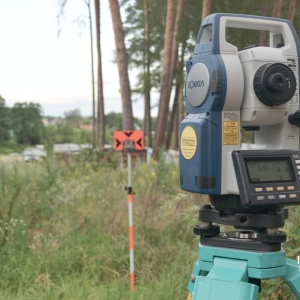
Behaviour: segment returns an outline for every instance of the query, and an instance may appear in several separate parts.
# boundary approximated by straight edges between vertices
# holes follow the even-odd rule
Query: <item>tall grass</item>
[[[127,169],[119,168],[118,157],[111,157],[110,162],[104,163],[85,156],[65,164],[50,156],[45,162],[37,164],[1,164],[0,169],[0,295],[1,299],[123,299],[185,299],[187,294],[186,288],[194,262],[197,258],[198,239],[192,236],[192,226],[198,222],[198,206],[207,201],[206,197],[181,191],[179,187],[179,171],[177,165],[158,163],[145,164],[137,161],[133,168],[132,180],[134,193],[135,262],[136,287],[134,293],[129,290],[128,218],[127,193],[123,188],[127,183]],[[297,232],[299,209],[294,208],[288,225],[289,240],[286,246],[289,255],[294,255],[300,242]],[[270,284],[268,280],[263,289],[263,297],[274,295],[276,291],[270,289],[275,286],[282,289],[281,295],[289,295],[278,280]]]
[[[182,298],[186,293],[186,287],[193,262],[196,258],[197,240],[191,234],[192,225],[197,221],[197,203],[199,198],[181,191],[178,186],[178,169],[175,165],[137,163],[133,169],[135,244],[136,288],[134,293],[129,291],[128,221],[127,194],[123,187],[127,184],[127,169],[119,169],[116,158],[110,163],[103,163],[86,159],[73,161],[65,164],[52,157],[40,164],[2,164],[0,170],[0,274],[0,294],[3,299],[161,299]]]

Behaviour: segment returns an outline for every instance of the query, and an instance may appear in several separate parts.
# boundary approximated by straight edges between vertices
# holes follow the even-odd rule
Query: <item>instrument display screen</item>
[[[248,175],[250,183],[266,183],[290,182],[295,181],[295,177],[290,157],[260,157],[256,158],[252,157],[253,158],[245,158],[245,162]]]

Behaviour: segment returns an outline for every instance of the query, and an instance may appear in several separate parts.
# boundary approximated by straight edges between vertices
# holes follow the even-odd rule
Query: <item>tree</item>
[[[162,79],[163,69],[166,63],[165,57],[161,59],[164,54],[164,43],[167,39],[164,33],[168,25],[167,14],[167,4],[171,2],[167,0],[160,1],[158,0],[123,0],[124,10],[127,17],[126,22],[123,24],[126,35],[126,44],[129,56],[129,66],[138,71],[138,82],[132,91],[142,94],[145,100],[145,109],[146,109],[146,102],[154,107],[155,103],[151,103],[152,99],[147,94],[149,90],[148,83],[152,89],[159,88],[163,91]],[[173,133],[178,131],[178,124],[183,118],[185,107],[184,109],[182,92],[183,88],[183,68],[185,60],[190,59],[201,23],[201,16],[204,17],[212,11],[216,12],[248,14],[271,16],[272,14],[274,1],[237,1],[231,4],[231,1],[215,0],[206,0],[202,1],[191,0],[185,1],[178,33],[178,39],[175,39],[176,25],[174,26],[172,44],[173,46],[177,44],[175,53],[178,57],[177,62],[174,58],[173,54],[166,57],[177,66],[176,71],[170,71],[173,76],[171,81],[171,88],[176,87],[175,90],[174,104],[168,118],[159,116],[158,120],[155,140],[160,135],[162,135],[162,140],[167,145],[171,145],[170,137],[178,137]],[[230,43],[234,44],[241,50],[246,46],[257,44],[264,45],[266,40],[265,32],[260,33],[259,31],[246,29],[229,28],[226,32],[226,37]],[[288,1],[276,1],[276,4],[282,4],[281,9],[278,5],[276,11],[281,11],[284,18],[292,18],[292,9],[295,0]],[[295,14],[294,19],[295,28],[300,21],[300,18]],[[180,1],[176,0],[177,17],[179,13]],[[147,130],[146,122],[144,119],[144,129]],[[165,107],[169,112],[169,103]],[[162,131],[161,123],[165,123]],[[171,100],[169,95],[167,101]],[[145,110],[145,120],[147,111]],[[167,130],[167,139],[165,137]],[[180,117],[176,116],[180,113]],[[170,70],[175,69],[171,67]]]
[[[170,91],[171,95],[172,82],[175,72],[176,66],[181,67],[182,66],[178,60],[179,33],[180,23],[183,11],[183,7],[184,1],[182,0],[178,0],[176,19],[174,31],[174,36],[172,46],[172,57],[170,69],[171,76]],[[174,128],[178,128],[175,125],[176,114],[178,114],[178,106],[179,90],[181,85],[180,80],[181,78],[177,76],[176,84],[175,93],[172,109],[169,114],[167,130],[166,141],[166,149],[169,149],[171,141],[172,133]],[[179,73],[182,71],[177,69]],[[178,134],[174,131],[174,135]]]
[[[259,41],[258,45],[261,46],[266,46],[267,42],[267,38],[266,31],[261,31],[260,34]],[[260,15],[265,16],[263,15],[267,15],[267,5],[266,0],[261,0]]]
[[[70,126],[73,127],[79,127],[82,122],[83,122],[83,118],[79,109],[72,109],[74,110],[70,110],[64,113],[66,123]]]
[[[124,34],[118,0],[109,0],[112,19],[116,48],[117,63],[118,65],[119,77],[121,92],[122,103],[123,121],[122,119],[123,126],[123,130],[133,130],[134,128],[132,108],[131,97],[131,91],[128,73],[128,66],[127,57],[124,39]]]
[[[111,112],[105,116],[106,120],[106,124],[108,129],[111,129],[115,131],[120,130],[122,130],[122,115],[121,113]]]
[[[145,43],[144,44],[144,126],[143,124],[146,140],[146,145],[151,148],[152,146],[152,136],[151,115],[151,98],[150,93],[151,89],[150,66],[151,62],[150,61],[150,33],[149,10],[149,0],[144,0],[144,27],[145,31],[144,36]]]
[[[99,145],[101,148],[104,147],[105,133],[105,128],[104,105],[103,89],[102,70],[101,48],[100,45],[100,0],[94,0],[95,12],[95,19],[97,42],[97,55],[98,67],[97,86],[98,94],[97,125],[97,133],[99,140]],[[95,132],[96,128],[96,117],[95,119],[96,111],[94,79],[94,65],[93,42],[93,30],[92,21],[91,4],[91,0],[83,0],[87,6],[89,15],[90,34],[91,56],[91,66],[92,88],[92,114],[93,122],[94,140],[94,144],[96,144],[96,136]],[[60,12],[58,18],[59,22],[60,18],[64,13],[65,8],[69,0],[58,0],[60,8]],[[59,25],[59,34],[61,29]]]
[[[133,90],[135,93],[139,93],[143,95],[145,100],[144,128],[146,136],[152,136],[149,132],[149,127],[145,125],[147,121],[147,114],[154,105],[151,106],[150,89],[160,89],[160,82],[162,66],[162,55],[164,47],[164,35],[166,27],[166,22],[167,0],[149,0],[123,0],[124,9],[127,17],[124,24],[124,28],[126,35],[126,42],[129,60],[129,66],[138,72],[137,79],[137,83]],[[170,73],[174,75],[176,73],[176,85],[180,83],[181,86],[179,96],[182,103],[183,69],[184,61],[189,57],[200,26],[199,11],[201,11],[201,2],[197,0],[181,1],[178,0],[176,19],[176,23],[172,47],[172,65]],[[182,119],[176,115],[183,110],[183,104],[176,100],[175,110],[175,118],[176,122]],[[171,123],[171,118],[174,114],[170,112],[170,119],[164,121],[168,124],[168,137],[173,132],[169,132],[178,128],[178,124],[175,126],[169,126]],[[180,63],[178,66],[177,56],[180,56]],[[177,102],[181,109],[177,109]],[[181,8],[184,3],[185,9]],[[177,64],[176,72],[174,70]],[[179,24],[177,20],[180,20]],[[171,79],[171,85],[173,84]]]
[[[282,1],[283,0],[275,0],[274,3],[272,15],[272,17],[277,18],[279,18],[281,13]]]
[[[288,12],[288,18],[292,23],[294,20],[295,13],[296,7],[296,0],[290,0],[290,2]]]
[[[166,122],[168,116],[169,108],[169,103],[172,85],[173,76],[172,71],[172,48],[174,36],[175,21],[176,11],[176,0],[168,0],[167,11],[166,23],[165,38],[163,60],[163,64],[161,74],[161,88],[159,102],[159,110],[158,115],[157,124],[153,154],[153,158],[157,159],[161,145],[163,145],[164,140],[165,136]]]
[[[206,16],[208,16],[211,12],[211,5],[212,0],[203,0],[202,11],[202,21],[204,20]]]
[[[100,0],[95,0],[94,5],[95,3],[95,12],[96,26],[97,46],[98,68],[97,77],[98,97],[98,114],[97,112],[98,119],[97,117],[99,145],[100,148],[104,148],[105,140],[105,124],[104,103],[103,90],[102,69],[101,48],[101,42],[100,44],[101,39],[100,22]]]
[[[0,143],[2,143],[9,140],[10,136],[9,129],[10,131],[10,110],[7,106],[6,108],[5,99],[0,96]]]
[[[15,103],[14,107],[11,110],[12,122],[12,126],[14,134],[18,143],[30,145],[40,144],[43,134],[43,129],[44,129],[41,112],[41,106],[38,104],[32,102],[28,103],[24,102],[25,103]]]
[[[153,87],[159,87],[159,82],[161,66],[161,52],[163,48],[163,39],[165,16],[166,1],[152,0],[138,0],[132,1],[124,0],[123,3],[126,19],[124,23],[124,29],[126,41],[128,57],[129,68],[134,68],[135,71],[138,71],[136,84],[132,91],[134,93],[143,95],[144,101],[144,118],[143,127],[145,134],[145,145],[152,147],[151,94],[150,92]]]
[[[95,90],[94,61],[93,40],[93,34],[92,17],[92,13],[91,4],[90,0],[84,0],[88,8],[89,17],[90,37],[91,58],[91,69],[92,89],[92,114],[93,134],[93,141],[94,147],[96,144],[96,132],[97,134],[96,125],[96,109]]]

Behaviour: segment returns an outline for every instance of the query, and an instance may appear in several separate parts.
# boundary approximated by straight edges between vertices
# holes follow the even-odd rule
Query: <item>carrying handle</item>
[[[197,39],[197,45],[202,46],[205,44],[211,43],[211,51],[220,53],[230,52],[236,52],[238,51],[237,47],[231,44],[226,41],[226,28],[231,28],[250,29],[264,31],[269,31],[269,40],[270,42],[269,47],[276,48],[278,43],[281,43],[284,39],[284,45],[283,50],[288,55],[295,55],[297,52],[295,40],[297,37],[295,35],[292,24],[287,20],[256,16],[227,14],[214,14],[209,16],[204,20]]]

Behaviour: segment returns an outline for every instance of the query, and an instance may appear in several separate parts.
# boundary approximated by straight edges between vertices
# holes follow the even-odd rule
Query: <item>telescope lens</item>
[[[283,64],[279,63],[273,64],[266,64],[260,67],[255,74],[253,84],[256,95],[260,101],[266,105],[271,106],[276,106],[281,105],[289,101],[293,96],[295,92],[296,88],[296,80],[294,74],[290,68]]]

